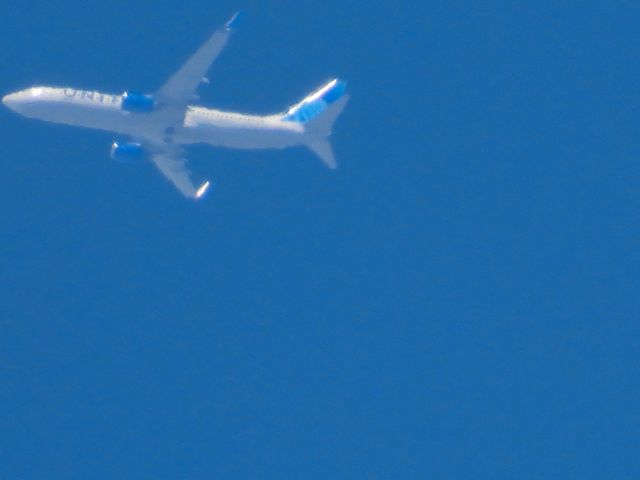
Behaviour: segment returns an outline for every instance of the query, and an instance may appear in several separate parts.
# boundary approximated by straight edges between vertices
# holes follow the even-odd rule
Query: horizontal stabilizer
[[[331,144],[326,140],[318,140],[308,144],[308,148],[310,148],[323,162],[328,168],[333,169],[337,169],[337,163],[333,151]]]
[[[304,124],[304,129],[306,140],[306,144],[323,162],[329,169],[337,169],[337,164],[333,150],[329,140],[335,122],[344,109],[349,99],[349,95],[342,95],[341,97],[330,104],[319,114]]]

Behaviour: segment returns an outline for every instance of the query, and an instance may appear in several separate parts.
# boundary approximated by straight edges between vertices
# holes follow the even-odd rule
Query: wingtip
[[[207,180],[197,189],[195,197],[197,199],[201,199],[206,194],[210,187],[210,182]]]
[[[225,25],[225,29],[228,31],[237,31],[242,22],[244,17],[245,16],[244,11],[238,11],[229,19]]]

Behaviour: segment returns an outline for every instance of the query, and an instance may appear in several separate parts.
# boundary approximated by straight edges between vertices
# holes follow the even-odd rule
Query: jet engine
[[[129,163],[141,160],[145,158],[146,152],[140,143],[121,143],[116,141],[112,144],[110,156],[114,160],[124,163]]]
[[[151,113],[155,108],[156,103],[152,95],[148,95],[140,93],[132,92],[123,92],[122,99],[122,110],[134,113]]]

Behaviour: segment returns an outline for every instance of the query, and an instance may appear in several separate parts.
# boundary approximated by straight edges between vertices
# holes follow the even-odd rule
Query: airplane
[[[205,144],[242,149],[260,149],[305,146],[315,153],[329,169],[336,169],[337,163],[329,140],[333,125],[347,103],[346,82],[335,78],[283,112],[265,116],[222,111],[190,105],[201,83],[208,83],[207,73],[239,24],[241,16],[240,11],[214,33],[204,45],[158,90],[152,94],[127,91],[119,95],[68,88],[38,86],[9,94],[2,98],[2,103],[22,116],[58,123],[112,132],[127,139],[114,141],[111,147],[111,159],[125,162],[149,158],[165,177],[186,197],[192,199],[201,199],[212,184],[207,180],[197,186],[192,180],[185,156],[185,147],[192,144]]]

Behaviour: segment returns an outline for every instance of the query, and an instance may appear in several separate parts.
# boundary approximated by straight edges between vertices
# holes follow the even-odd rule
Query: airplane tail
[[[304,125],[306,144],[325,164],[329,169],[335,169],[337,165],[332,147],[328,140],[332,132],[333,125],[349,100],[349,96],[345,94],[346,88],[346,82],[337,79],[333,79],[321,88],[306,97],[302,101],[290,108],[284,116],[282,120],[298,122]]]

